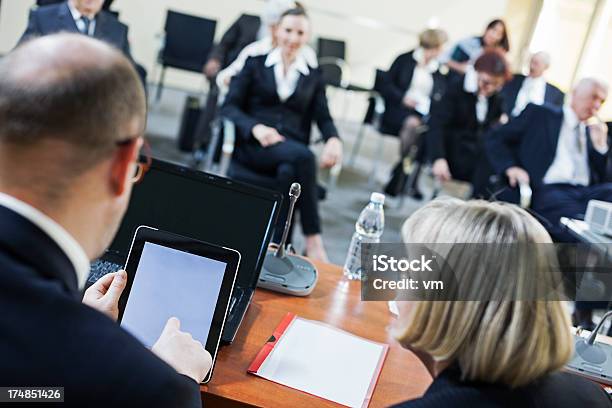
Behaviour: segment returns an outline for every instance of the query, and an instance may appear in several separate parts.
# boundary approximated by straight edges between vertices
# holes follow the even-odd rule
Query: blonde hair
[[[440,47],[448,40],[448,36],[444,30],[438,29],[427,29],[420,33],[419,38],[419,44],[422,48],[427,49],[432,49]]]
[[[545,281],[546,285],[561,285],[560,276],[551,270],[552,261],[540,243],[551,243],[551,239],[541,225],[525,211],[513,205],[480,201],[465,202],[454,199],[434,200],[415,212],[403,225],[402,236],[406,243],[426,243],[525,244],[516,262],[495,262],[495,269],[487,269],[491,261],[478,253],[459,257],[453,267],[460,280],[470,283],[481,300],[469,301],[419,301],[411,308],[395,328],[395,337],[403,346],[428,353],[436,361],[458,362],[464,380],[506,384],[511,387],[523,386],[563,367],[573,354],[573,344],[568,313],[561,301],[543,300],[494,300],[493,291],[502,289],[505,294],[516,293],[516,287],[532,296],[539,289],[528,287],[523,282]],[[511,284],[480,285],[475,268],[496,274],[494,281],[509,273],[519,280]]]

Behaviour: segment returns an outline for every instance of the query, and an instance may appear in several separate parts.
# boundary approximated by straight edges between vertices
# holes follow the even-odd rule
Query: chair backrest
[[[343,62],[346,60],[346,44],[344,41],[324,38],[318,38],[317,43],[317,53],[320,64],[320,68],[322,72],[325,83],[334,86],[342,86],[343,78],[343,71],[342,64],[330,64],[329,61],[335,60],[339,60]]]
[[[382,86],[386,80],[387,78],[388,72],[380,69],[376,69],[374,85],[373,89],[378,92],[380,92]]]
[[[162,65],[186,70],[196,72],[201,72],[213,44],[214,37],[217,21],[168,10],[165,25],[165,42],[164,47],[160,54],[160,61]]]

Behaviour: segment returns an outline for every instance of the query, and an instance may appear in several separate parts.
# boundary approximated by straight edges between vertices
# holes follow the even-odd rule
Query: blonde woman
[[[570,331],[570,317],[561,301],[538,300],[542,286],[557,287],[561,284],[559,274],[553,273],[551,267],[554,263],[541,243],[551,243],[550,237],[541,225],[526,212],[513,205],[481,201],[435,200],[417,211],[403,224],[402,235],[405,243],[459,243],[503,245],[512,244],[522,253],[499,262],[486,250],[453,259],[452,268],[459,287],[468,288],[470,301],[450,301],[446,300],[411,302],[401,302],[401,311],[394,335],[400,343],[417,354],[435,379],[421,399],[401,403],[398,407],[611,407],[610,399],[600,386],[585,379],[560,371],[573,354],[573,341]],[[495,276],[483,285],[482,270]],[[506,276],[511,276],[514,283],[509,285]],[[510,300],[520,296],[523,301]],[[428,299],[436,300],[432,294]]]

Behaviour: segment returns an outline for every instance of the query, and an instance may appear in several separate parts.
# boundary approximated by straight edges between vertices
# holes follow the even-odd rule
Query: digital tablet
[[[136,231],[125,267],[128,277],[127,285],[119,301],[119,321],[121,326],[141,341],[146,347],[151,348],[159,338],[166,323],[170,317],[177,317],[180,321],[180,330],[187,332],[203,344],[212,357],[213,365],[203,382],[208,382],[212,376],[218,348],[241,256],[237,251],[145,226],[139,226]]]

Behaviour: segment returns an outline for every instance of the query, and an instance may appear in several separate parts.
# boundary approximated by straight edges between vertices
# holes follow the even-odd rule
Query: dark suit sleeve
[[[556,87],[552,85],[548,84],[552,89],[553,96],[552,100],[552,104],[559,107],[562,107],[564,103],[565,95],[561,90]]]
[[[151,396],[148,406],[171,407],[199,408],[202,407],[202,403],[200,389],[200,385],[190,378],[183,375],[177,375],[170,379],[165,383],[159,385],[155,394]]]
[[[25,31],[19,40],[18,44],[23,42],[27,40],[32,37],[39,36],[42,34],[40,28],[38,21],[38,15],[37,10],[31,10],[29,16],[28,20],[28,24]]]
[[[235,123],[236,127],[239,129],[238,135],[247,140],[252,137],[252,129],[259,122],[243,111],[247,101],[251,96],[250,91],[251,85],[255,71],[255,60],[252,58],[248,58],[243,69],[236,75],[232,79],[230,83],[230,87],[224,103],[221,109],[221,114]]]
[[[380,92],[387,104],[401,104],[405,91],[403,90],[397,85],[399,76],[402,70],[404,65],[402,56],[398,56],[395,60],[388,71],[381,87]]]
[[[432,104],[430,112],[430,117],[428,123],[429,129],[426,136],[426,149],[429,158],[432,162],[440,158],[446,158],[445,140],[448,127],[452,119],[454,108],[458,97],[456,87],[452,87],[445,95],[442,99]]]
[[[220,41],[210,52],[209,59],[215,59],[219,61],[224,66],[229,50],[233,48],[237,42],[240,37],[241,32],[241,28],[240,23],[243,18],[242,14],[229,28],[223,35]]]
[[[123,39],[122,50],[123,54],[127,57],[132,61],[133,61],[130,48],[129,39],[128,32],[129,34],[129,28],[125,25],[121,28],[125,29],[123,31]]]
[[[491,130],[489,134],[485,137],[485,150],[491,164],[497,174],[503,174],[508,168],[520,165],[518,158],[518,149],[522,140],[536,116],[538,107],[530,102],[520,115],[504,125]]]
[[[316,89],[313,102],[314,104],[314,118],[321,133],[324,140],[326,141],[332,137],[339,137],[339,135],[329,111],[326,95],[324,82],[321,77],[317,86],[317,91]]]

